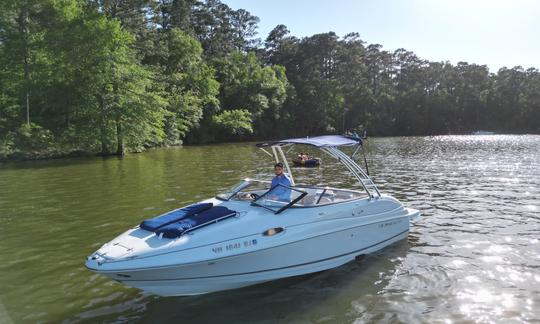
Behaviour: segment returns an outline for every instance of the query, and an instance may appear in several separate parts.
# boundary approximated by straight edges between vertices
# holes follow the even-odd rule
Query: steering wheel
[[[260,197],[259,195],[255,193],[251,193],[250,196],[253,200],[256,200],[260,198]]]

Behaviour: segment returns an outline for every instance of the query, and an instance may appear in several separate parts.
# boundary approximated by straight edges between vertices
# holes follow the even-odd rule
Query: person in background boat
[[[291,187],[291,182],[287,175],[284,172],[283,168],[283,164],[280,162],[274,165],[275,176],[272,180],[271,187],[274,188],[279,185],[283,185],[273,190],[272,194],[272,198],[276,200],[283,201],[290,201],[291,191],[288,187]]]
[[[344,135],[344,136],[349,137],[355,139],[360,139],[360,138],[359,134],[355,131],[354,130],[350,131],[352,130],[347,130]]]

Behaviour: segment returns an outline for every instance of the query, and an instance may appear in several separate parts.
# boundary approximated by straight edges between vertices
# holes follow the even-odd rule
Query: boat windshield
[[[222,200],[252,200],[267,191],[270,187],[270,182],[266,181],[254,180],[250,179],[246,179],[223,192],[217,194],[216,197]],[[255,194],[255,196],[251,195]]]
[[[272,188],[255,199],[251,204],[262,207],[272,211],[277,214],[281,213],[281,212],[290,207],[299,201],[305,196],[307,195],[307,192],[294,188],[279,184]]]
[[[216,195],[217,198],[223,200],[245,201],[250,202],[259,201],[259,205],[266,204],[278,206],[285,206],[289,202],[296,199],[300,193],[306,193],[295,203],[293,207],[305,207],[318,206],[365,198],[369,197],[366,192],[362,192],[354,190],[343,189],[324,187],[313,187],[300,185],[288,188],[281,193],[290,191],[290,198],[286,199],[269,199],[272,195],[277,196],[276,191],[279,193],[279,190],[272,190],[270,181],[247,179],[227,190]],[[264,200],[258,200],[264,196]]]

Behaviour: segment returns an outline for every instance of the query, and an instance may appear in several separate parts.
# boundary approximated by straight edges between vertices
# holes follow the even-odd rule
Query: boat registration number
[[[221,253],[225,251],[231,251],[236,250],[242,248],[248,248],[257,245],[257,240],[255,239],[251,239],[253,240],[248,240],[231,243],[216,247],[212,247],[212,252],[217,254]]]
[[[402,222],[402,220],[397,220],[393,221],[384,223],[380,223],[378,226],[379,228],[383,228],[385,227],[394,225]]]

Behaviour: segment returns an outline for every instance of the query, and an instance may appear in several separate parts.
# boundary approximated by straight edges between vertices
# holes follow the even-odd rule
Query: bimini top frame
[[[369,176],[353,159],[354,155],[362,145],[362,139],[354,137],[349,137],[338,135],[328,135],[324,136],[297,138],[266,142],[255,144],[267,154],[275,159],[276,163],[282,161],[291,179],[292,184],[295,184],[290,167],[283,152],[282,147],[290,146],[296,144],[303,144],[317,147],[343,164],[355,177],[371,198],[377,198],[381,195],[375,184]],[[341,146],[358,146],[351,157],[350,157],[342,151],[337,148]],[[264,147],[271,147],[272,153],[268,152]]]

